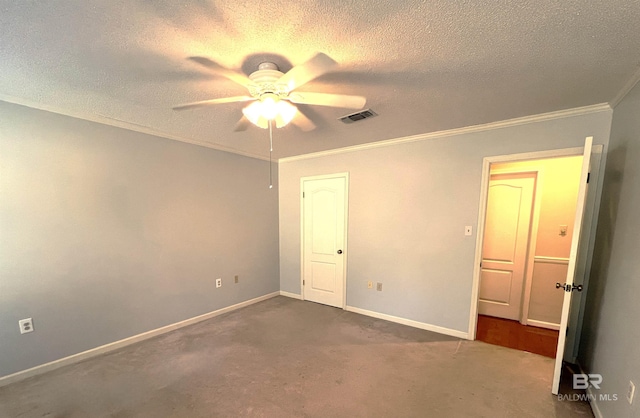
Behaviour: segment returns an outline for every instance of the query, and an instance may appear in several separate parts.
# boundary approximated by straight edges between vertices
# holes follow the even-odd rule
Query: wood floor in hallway
[[[542,355],[548,357],[555,358],[558,340],[558,331],[536,327],[523,325],[517,321],[498,318],[479,314],[477,326],[477,340],[483,341],[492,344],[520,350]]]

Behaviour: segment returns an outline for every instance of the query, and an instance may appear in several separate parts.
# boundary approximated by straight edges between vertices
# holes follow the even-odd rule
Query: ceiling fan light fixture
[[[262,105],[262,101],[255,101],[241,110],[245,116],[250,122],[259,127],[264,129],[268,129],[268,119],[263,116]]]
[[[261,107],[261,112],[262,116],[269,120],[273,120],[278,113],[278,105],[280,101],[279,97],[274,94],[270,93],[266,93],[260,97]]]
[[[267,93],[260,97],[260,99],[252,103],[242,110],[243,114],[255,125],[264,129],[268,129],[268,121],[275,120],[277,128],[282,128],[292,121],[297,111],[296,107],[284,100],[280,100],[279,96],[271,93]]]
[[[281,128],[285,126],[291,122],[295,116],[298,110],[295,106],[284,100],[281,100],[277,103],[278,111],[276,118],[276,127]]]
[[[313,122],[303,113],[298,111],[296,105],[312,105],[356,109],[362,109],[366,102],[366,97],[340,94],[309,92],[301,92],[296,90],[301,86],[333,70],[338,65],[335,61],[324,53],[317,53],[312,58],[301,64],[295,66],[285,73],[281,72],[276,64],[271,62],[263,62],[258,65],[258,70],[248,75],[224,67],[206,57],[190,57],[189,59],[208,69],[245,87],[250,95],[204,100],[185,104],[174,107],[175,110],[181,110],[228,103],[252,101],[251,104],[242,109],[243,116],[236,126],[236,131],[245,131],[249,123],[264,129],[268,129],[274,120],[277,129],[292,123],[305,132],[315,128]]]

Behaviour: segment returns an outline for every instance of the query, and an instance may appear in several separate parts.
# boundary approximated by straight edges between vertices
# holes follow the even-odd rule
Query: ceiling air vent
[[[365,110],[355,113],[344,116],[339,118],[343,123],[350,124],[364,119],[373,117],[378,115],[375,112],[370,109],[365,109]]]

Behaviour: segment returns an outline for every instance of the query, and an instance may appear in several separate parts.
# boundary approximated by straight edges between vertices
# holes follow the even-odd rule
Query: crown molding
[[[636,71],[630,78],[627,82],[614,98],[609,102],[610,108],[615,108],[626,96],[635,86],[640,80],[640,66]]]
[[[452,136],[486,131],[527,124],[612,110],[635,85],[640,79],[640,70],[638,70],[612,102],[593,105],[522,117],[484,124],[427,133],[391,139],[289,157],[279,158],[277,162],[282,163],[334,155],[407,143],[434,139]],[[265,161],[269,161],[268,157],[202,141],[192,139],[157,131],[149,127],[112,118],[107,116],[71,111],[0,93],[0,101],[10,103],[74,118],[132,131],[157,137],[172,140]]]
[[[282,163],[315,158],[383,147],[406,143],[422,141],[465,134],[481,132],[504,128],[570,117],[578,116],[607,111],[612,111],[612,107],[607,103],[599,104],[563,110],[517,118],[484,124],[409,136],[340,148],[278,159],[278,163]]]
[[[31,108],[74,118],[128,130],[161,138],[168,139],[212,149],[219,151],[226,152],[269,162],[269,158],[259,155],[219,145],[178,136],[158,131],[146,126],[120,120],[102,115],[70,111],[52,106],[50,106],[24,99],[5,95],[0,93],[0,101],[23,106]]]

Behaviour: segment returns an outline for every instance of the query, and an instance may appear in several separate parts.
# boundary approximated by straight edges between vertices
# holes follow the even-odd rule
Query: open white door
[[[580,180],[572,240],[571,245],[567,275],[565,283],[558,289],[564,291],[564,296],[556,357],[552,387],[552,392],[555,396],[558,394],[566,340],[567,327],[569,316],[572,292],[576,290],[573,286],[574,278],[576,271],[576,265],[584,212],[588,184],[587,184],[589,172],[592,143],[593,137],[587,137],[585,141],[582,169]]]

